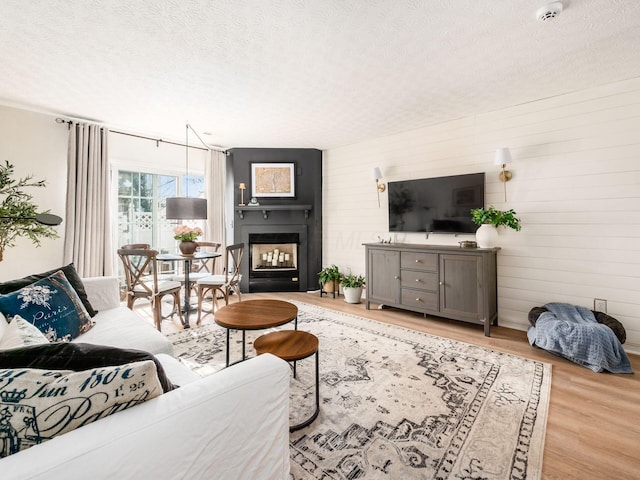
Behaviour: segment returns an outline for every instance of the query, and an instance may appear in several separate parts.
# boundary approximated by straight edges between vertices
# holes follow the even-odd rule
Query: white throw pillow
[[[8,326],[8,322],[6,318],[0,311],[0,339],[1,339]]]
[[[152,359],[123,365],[97,368],[79,372],[22,368],[0,369],[0,430],[2,434],[0,445],[0,459],[110,415],[144,402],[162,394],[162,387],[158,378],[156,366]]]
[[[4,350],[23,347],[33,345],[45,344],[50,343],[42,332],[32,324],[28,322],[21,317],[16,315],[5,330],[4,333],[0,339],[0,350]]]

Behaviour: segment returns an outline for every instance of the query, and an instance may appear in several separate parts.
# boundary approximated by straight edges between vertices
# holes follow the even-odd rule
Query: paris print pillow
[[[50,276],[8,294],[0,295],[0,311],[6,316],[10,323],[15,315],[19,315],[40,330],[50,342],[68,342],[89,330],[94,324],[77,294],[66,278],[62,271],[58,271]]]

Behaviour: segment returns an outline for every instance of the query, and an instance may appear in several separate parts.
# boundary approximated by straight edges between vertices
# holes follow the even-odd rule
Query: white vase
[[[494,225],[488,224],[482,224],[476,232],[476,240],[479,248],[492,248],[496,246],[498,242],[499,235],[497,229]]]
[[[343,293],[345,302],[349,303],[356,304],[361,302],[362,292],[362,287],[343,287]]]

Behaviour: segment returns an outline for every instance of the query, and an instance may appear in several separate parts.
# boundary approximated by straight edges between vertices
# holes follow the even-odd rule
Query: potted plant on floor
[[[319,279],[319,283],[323,291],[327,293],[335,293],[338,289],[338,283],[342,275],[339,270],[335,264],[328,267],[323,268],[318,274]]]
[[[347,303],[361,303],[362,292],[365,284],[365,278],[361,275],[350,274],[343,277],[340,282],[343,288],[344,298]]]
[[[34,180],[32,175],[17,179],[13,178],[14,174],[14,166],[7,161],[0,165],[0,261],[2,261],[4,250],[8,247],[15,246],[18,237],[28,237],[35,246],[40,246],[40,238],[58,238],[58,232],[51,226],[38,220],[41,215],[37,214],[38,207],[33,201],[33,196],[25,191],[26,188],[35,187],[45,187],[45,180]]]
[[[497,227],[504,226],[519,231],[521,230],[521,220],[516,216],[516,212],[512,209],[505,211],[497,210],[493,205],[486,209],[483,208],[471,209],[472,221],[481,227],[476,231],[476,239],[480,248],[491,248],[496,245],[498,237]]]

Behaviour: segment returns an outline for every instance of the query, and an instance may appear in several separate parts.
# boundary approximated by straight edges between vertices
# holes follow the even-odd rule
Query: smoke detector
[[[538,21],[543,22],[547,22],[552,20],[556,17],[562,12],[563,8],[563,4],[559,1],[555,1],[548,4],[540,8],[536,13],[536,17]]]

